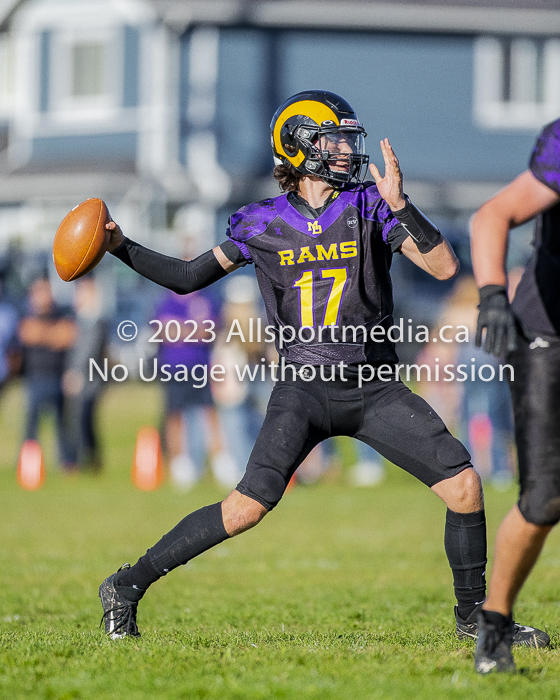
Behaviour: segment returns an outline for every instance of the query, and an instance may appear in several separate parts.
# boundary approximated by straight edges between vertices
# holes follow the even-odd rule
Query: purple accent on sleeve
[[[399,224],[399,221],[393,216],[389,221],[387,221],[383,227],[382,232],[383,241],[386,243],[388,242],[388,236],[390,232],[393,228]]]
[[[277,217],[276,202],[278,198],[274,198],[253,203],[243,207],[230,217],[230,225],[226,232],[229,239],[235,243],[249,264],[254,262],[250,254],[246,243],[250,238],[263,233],[271,222]]]
[[[380,195],[376,185],[368,182],[364,184],[363,188],[356,189],[355,196],[360,198],[356,203],[363,218],[382,224],[382,233],[383,241],[387,243],[389,233],[399,222],[394,216],[390,208]]]
[[[556,192],[560,193],[560,119],[544,127],[535,145],[530,160],[529,167],[534,176],[540,181],[552,189]]]
[[[230,228],[228,228],[226,232],[228,237],[237,247],[241,252],[244,257],[248,263],[254,263],[252,258],[247,247],[246,243],[237,240],[232,237]]]
[[[230,217],[230,233],[228,234],[234,241],[243,242],[251,238],[256,235],[262,234],[268,226],[277,216],[276,201],[278,198],[274,198],[250,204],[242,208]]]

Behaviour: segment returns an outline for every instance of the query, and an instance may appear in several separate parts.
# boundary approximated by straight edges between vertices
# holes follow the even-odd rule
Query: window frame
[[[15,59],[15,46],[11,33],[4,32],[0,34],[0,116],[5,117],[11,115],[15,106],[16,92]]]
[[[121,107],[121,98],[123,78],[124,62],[122,55],[122,44],[119,40],[117,31],[111,27],[93,28],[86,30],[69,30],[52,33],[52,49],[49,76],[49,115],[57,121],[97,121],[112,118]],[[79,45],[97,43],[104,46],[105,55],[102,80],[103,90],[100,94],[90,95],[73,95],[74,79],[74,48]]]
[[[520,36],[510,37],[484,36],[476,39],[474,49],[474,88],[473,107],[475,124],[485,129],[499,130],[523,130],[539,128],[545,123],[557,118],[560,111],[560,39]],[[511,50],[509,58],[508,75],[504,75],[505,41],[510,42]],[[539,62],[542,66],[541,85],[542,99],[539,99],[538,78]],[[506,80],[511,91],[509,99],[504,99],[504,88]],[[539,61],[537,42],[542,42],[542,57]]]

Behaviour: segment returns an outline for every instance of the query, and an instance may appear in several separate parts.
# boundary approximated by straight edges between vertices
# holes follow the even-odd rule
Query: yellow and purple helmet
[[[298,93],[285,101],[277,110],[272,119],[271,126],[271,141],[275,164],[292,165],[300,174],[317,176],[333,187],[340,187],[345,184],[362,182],[365,176],[369,159],[365,152],[364,140],[367,135],[356,114],[346,100],[332,92],[316,90],[311,90]]]

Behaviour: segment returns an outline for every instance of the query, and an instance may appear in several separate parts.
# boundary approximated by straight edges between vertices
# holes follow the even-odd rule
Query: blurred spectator
[[[24,254],[20,239],[12,239],[8,242],[8,246],[0,256],[0,276],[2,280],[2,296],[15,306],[18,316],[24,313],[26,300],[30,282],[42,275],[46,266],[45,258],[40,251],[33,254]]]
[[[100,286],[92,274],[77,281],[74,303],[76,316],[77,334],[76,342],[68,353],[65,371],[63,377],[63,387],[66,401],[65,410],[69,432],[70,447],[73,459],[81,469],[90,469],[97,472],[103,467],[96,427],[96,409],[104,384],[98,372],[93,372],[90,379],[90,357],[102,367],[107,336],[106,322],[102,317],[102,296]]]
[[[460,410],[460,437],[468,447],[475,467],[483,479],[490,479],[497,488],[507,487],[512,481],[514,472],[513,415],[507,382],[498,380],[498,362],[484,355],[479,348],[475,348],[474,343],[470,343],[458,354],[458,363],[468,364],[474,358],[478,367],[484,364],[493,366],[496,374],[495,378],[489,381],[482,380],[478,375],[474,381],[468,380],[464,382]]]
[[[436,329],[431,334],[436,337],[439,328],[449,326],[444,335],[452,338],[459,326],[467,327],[469,342],[429,343],[418,359],[419,364],[425,363],[434,368],[437,356],[441,376],[439,381],[422,382],[422,394],[467,447],[471,454],[473,464],[483,479],[488,479],[499,488],[507,486],[513,480],[514,466],[514,443],[512,406],[507,382],[499,380],[498,361],[474,346],[479,293],[473,276],[463,276],[457,282],[444,307]],[[462,364],[471,367],[473,358],[476,369],[487,364],[495,369],[495,377],[489,381],[481,379],[477,370],[474,381],[469,375],[467,381],[443,381],[443,367],[449,363],[455,367]],[[484,376],[489,376],[488,370]]]
[[[513,481],[514,463],[514,434],[512,405],[507,381],[500,381],[498,371],[499,363],[497,359],[488,355],[474,345],[477,313],[478,289],[473,277],[469,276],[460,280],[450,302],[451,309],[456,308],[457,323],[465,324],[469,331],[469,343],[458,344],[457,363],[469,366],[474,358],[476,367],[491,365],[495,371],[495,377],[489,381],[482,380],[477,372],[475,381],[469,379],[461,384],[462,390],[460,406],[460,437],[467,446],[473,458],[473,463],[483,478],[490,479],[494,485],[500,488],[508,485]]]
[[[352,466],[350,478],[351,482],[354,486],[374,486],[379,484],[385,477],[385,469],[381,455],[371,447],[360,440],[355,440],[354,444],[356,452],[356,461]]]
[[[0,394],[15,370],[17,354],[15,348],[17,325],[17,313],[14,307],[2,298],[2,283],[0,280]]]
[[[177,485],[187,489],[200,479],[207,458],[209,458],[213,474],[217,481],[228,488],[235,486],[239,476],[232,459],[226,449],[209,383],[193,378],[193,368],[197,377],[202,377],[203,367],[209,372],[211,345],[211,325],[217,321],[217,315],[209,295],[200,290],[191,294],[183,296],[168,291],[154,316],[164,324],[161,335],[163,341],[159,349],[159,366],[166,364],[171,366],[170,372],[175,375],[177,366],[184,365],[188,372],[188,380],[172,378],[161,383],[165,394],[165,442],[171,478]]]
[[[267,403],[273,385],[268,367],[263,381],[260,368],[264,359],[267,364],[278,361],[278,357],[272,344],[263,343],[265,323],[259,304],[259,295],[255,278],[242,274],[228,279],[225,286],[225,302],[222,310],[223,332],[220,336],[213,355],[213,362],[226,368],[225,381],[213,384],[212,388],[223,432],[226,437],[240,480],[263,421]],[[253,372],[256,366],[260,367],[252,381],[247,373],[242,381],[237,373],[247,367]],[[261,331],[259,340],[259,322],[261,322]]]
[[[25,434],[25,440],[36,440],[38,435],[39,420],[44,410],[51,408],[55,415],[60,463],[65,471],[72,471],[76,466],[71,454],[64,416],[64,405],[62,385],[62,379],[67,352],[75,342],[77,329],[71,315],[55,306],[49,281],[45,279],[37,279],[31,286],[28,297],[28,311],[19,324],[18,334],[23,350],[23,372],[27,397],[27,408]]]
[[[385,466],[382,458],[376,450],[360,440],[351,440],[352,452],[351,463],[348,474],[349,483],[355,486],[363,487],[376,486],[385,478]],[[312,462],[301,476],[298,470],[298,479],[307,482],[323,477],[328,470],[340,471],[344,460],[342,452],[342,441],[335,438],[330,438],[317,447],[321,452],[321,471],[315,470],[315,479],[313,479]],[[309,456],[314,456],[315,449]],[[349,459],[347,454],[345,459]]]

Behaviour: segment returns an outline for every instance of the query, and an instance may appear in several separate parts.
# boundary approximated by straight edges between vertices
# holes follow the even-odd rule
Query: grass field
[[[133,561],[188,512],[224,496],[209,480],[185,495],[167,484],[155,493],[141,493],[130,485],[129,473],[135,434],[141,424],[158,421],[159,397],[147,384],[112,387],[103,400],[102,418],[107,466],[102,476],[64,479],[53,466],[51,433],[44,431],[48,462],[48,480],[40,492],[25,492],[17,486],[14,473],[23,413],[20,388],[12,387],[0,401],[0,516],[2,524],[0,558],[0,698],[30,700],[192,698],[364,700],[372,698],[529,699],[547,700],[560,697],[560,626],[558,533],[553,533],[536,571],[524,590],[516,612],[518,621],[546,628],[555,645],[549,651],[516,650],[516,660],[522,672],[516,676],[477,677],[472,668],[473,646],[454,637],[452,583],[443,549],[444,505],[429,491],[393,467],[383,485],[369,489],[349,488],[342,478],[321,485],[294,488],[259,527],[202,555],[156,584],[139,606],[140,640],[108,641],[98,626],[101,614],[97,591],[100,581],[125,561]],[[486,496],[491,543],[499,521],[516,497],[514,488],[502,494],[489,488]]]

